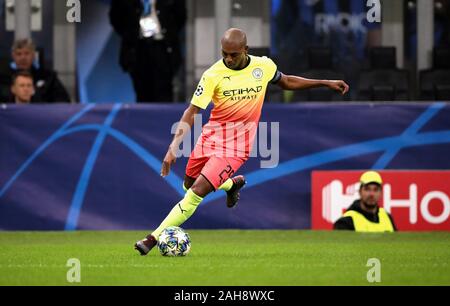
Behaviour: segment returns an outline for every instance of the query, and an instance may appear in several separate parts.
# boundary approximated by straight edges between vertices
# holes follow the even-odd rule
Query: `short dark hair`
[[[17,79],[17,78],[22,77],[28,78],[34,81],[34,77],[33,76],[29,71],[21,70],[13,74],[11,81],[11,84],[14,85]]]

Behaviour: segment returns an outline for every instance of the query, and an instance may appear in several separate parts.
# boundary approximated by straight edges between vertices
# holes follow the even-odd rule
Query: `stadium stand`
[[[424,70],[420,72],[420,100],[450,100],[450,48],[435,48],[433,54],[433,69]]]
[[[359,100],[366,101],[405,101],[410,100],[409,91],[410,82],[409,77],[409,72],[404,69],[398,69],[396,61],[396,49],[393,47],[379,47],[370,49],[370,69],[366,70],[361,73],[358,94]]]

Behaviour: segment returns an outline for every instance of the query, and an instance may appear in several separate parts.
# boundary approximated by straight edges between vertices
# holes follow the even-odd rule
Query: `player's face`
[[[32,49],[28,48],[21,48],[23,49],[18,49],[14,50],[12,54],[14,62],[16,63],[18,69],[21,70],[29,70],[31,67],[33,63],[35,57],[35,53]]]
[[[360,190],[360,196],[361,200],[366,206],[370,207],[374,207],[379,204],[378,203],[379,199],[381,198],[382,190],[381,186],[377,184],[367,184],[369,185],[364,185]]]
[[[247,59],[247,52],[248,48],[247,47],[237,48],[222,46],[222,55],[224,60],[227,67],[231,69],[240,69],[244,67],[246,63]]]

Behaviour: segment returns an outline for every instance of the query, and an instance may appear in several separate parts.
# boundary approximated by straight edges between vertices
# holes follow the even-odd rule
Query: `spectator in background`
[[[137,102],[173,102],[172,82],[175,74],[181,65],[181,57],[180,34],[184,26],[186,18],[185,0],[112,0],[110,12],[110,20],[114,30],[118,33],[122,40],[120,56],[120,65],[124,71],[130,74],[136,94]]]
[[[382,194],[382,178],[377,172],[369,171],[363,174],[360,179],[361,183],[359,192],[360,196],[360,199],[355,201],[347,210],[344,214],[334,225],[334,229],[339,230],[352,230],[358,232],[390,232],[397,231],[392,217],[384,209],[379,207],[378,204]]]
[[[0,78],[0,80],[10,80],[17,71],[27,71],[32,75],[37,95],[40,100],[35,102],[55,103],[58,102],[70,102],[70,98],[65,88],[59,80],[55,71],[40,68],[39,64],[36,60],[36,48],[33,42],[29,39],[22,39],[24,40],[19,40],[14,43],[12,49],[12,55],[13,61],[10,67],[0,73],[9,77]],[[10,83],[6,84],[2,81],[0,86],[4,88],[8,88],[12,85]],[[0,92],[5,92],[2,89]]]
[[[29,104],[33,102],[33,98],[35,94],[35,90],[32,73],[25,71],[20,71],[13,75],[11,89],[10,87],[11,92],[11,96],[8,102],[12,102],[18,104]]]

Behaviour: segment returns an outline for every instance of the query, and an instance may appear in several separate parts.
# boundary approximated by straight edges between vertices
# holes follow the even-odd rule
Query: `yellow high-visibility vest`
[[[370,221],[365,218],[363,214],[353,210],[347,211],[344,215],[344,217],[351,217],[353,221],[356,232],[370,232],[374,233],[379,232],[394,232],[394,227],[387,213],[383,208],[379,208],[378,216],[379,220],[379,223],[375,223]]]

